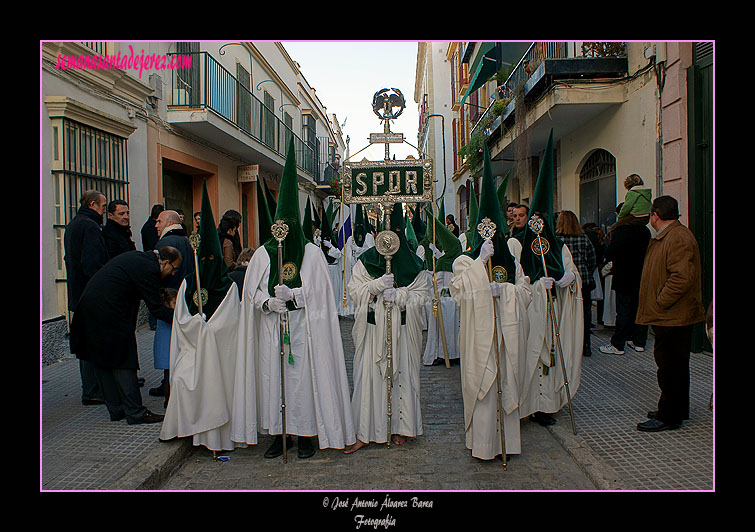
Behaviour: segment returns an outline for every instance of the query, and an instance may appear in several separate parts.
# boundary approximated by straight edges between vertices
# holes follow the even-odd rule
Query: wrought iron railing
[[[529,48],[511,72],[505,82],[496,89],[496,100],[491,103],[477,121],[470,132],[470,136],[475,134],[480,125],[486,124],[490,121],[496,101],[513,99],[516,91],[519,87],[526,83],[545,59],[564,59],[569,57],[569,47],[567,42],[533,42]],[[609,57],[626,57],[626,51],[625,42],[583,42],[573,44],[571,57],[578,58]]]
[[[317,180],[319,174],[317,150],[299,137],[242,83],[207,52],[194,52],[181,54],[192,56],[191,67],[171,70],[171,95],[168,108],[207,108],[256,140],[285,158],[290,142],[294,142],[296,154],[297,166]]]

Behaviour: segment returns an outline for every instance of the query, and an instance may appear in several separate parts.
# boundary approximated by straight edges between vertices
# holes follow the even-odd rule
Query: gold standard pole
[[[392,432],[391,428],[392,412],[392,376],[393,368],[392,345],[392,302],[383,300],[386,311],[386,347],[387,369],[387,446],[390,448]],[[385,257],[386,263],[386,274],[391,274],[391,258],[398,250],[400,246],[400,241],[398,235],[389,228],[380,232],[377,236],[375,246],[378,252]],[[389,220],[392,209],[392,204],[385,203],[383,213],[383,225],[386,226],[386,212]]]
[[[501,370],[497,324],[496,300],[493,297],[494,323],[494,339],[496,362],[497,403],[502,453],[501,452],[504,471],[507,469],[507,463],[505,439],[504,426],[503,420],[504,412],[502,405],[502,389],[500,380],[501,376]],[[495,235],[496,229],[496,224],[486,216],[476,228],[484,240],[490,240]],[[485,266],[488,274],[489,282],[493,282],[490,258]]]
[[[551,324],[555,331],[555,336],[557,349],[564,379],[565,392],[566,392],[570,418],[574,434],[576,435],[576,427],[574,418],[569,385],[560,337],[560,324],[554,308],[551,289],[546,290],[548,297],[548,306],[551,319]],[[533,248],[533,252],[541,256],[544,274],[547,278],[548,274],[544,255],[548,252],[546,248],[545,252],[540,234],[543,228],[543,220],[538,216],[533,214],[528,223],[530,228],[536,236],[537,240],[537,249]]]
[[[286,428],[285,371],[284,332],[283,315],[279,315],[280,351],[280,367],[281,389],[282,436],[282,442],[283,462],[287,463],[287,448],[286,441],[287,439]],[[287,235],[289,228],[282,220],[277,220],[271,227],[272,236],[278,241],[278,284],[283,284],[282,271],[283,267],[282,262],[282,244]]]
[[[431,249],[433,269],[432,281],[434,293],[433,310],[433,314],[437,319],[440,332],[444,355],[445,364],[446,368],[450,368],[450,362],[448,353],[447,342],[441,304],[437,285],[436,270],[436,262],[434,250]],[[433,223],[432,227],[433,233],[433,248],[437,248],[435,224],[437,217],[435,199],[435,186],[433,183],[432,191]]]
[[[195,270],[196,280],[197,285],[196,288],[197,306],[199,315],[201,316],[203,311],[201,287],[200,284],[200,276],[197,252],[201,241],[201,238],[197,231],[194,231],[189,238],[191,246],[193,250]]]

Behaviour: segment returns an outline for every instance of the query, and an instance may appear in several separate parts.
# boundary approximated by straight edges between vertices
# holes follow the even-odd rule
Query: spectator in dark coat
[[[164,210],[158,216],[156,224],[156,228],[159,238],[155,245],[155,249],[158,250],[166,246],[170,246],[176,248],[181,254],[184,259],[175,274],[164,279],[160,286],[166,288],[172,288],[176,290],[180,288],[182,282],[187,275],[194,273],[194,269],[193,250],[186,232],[180,222],[180,218],[177,212],[172,210]]]
[[[107,201],[103,194],[95,190],[90,190],[83,193],[80,199],[80,207],[76,215],[66,227],[64,238],[64,257],[67,281],[68,311],[75,312],[82,294],[89,281],[94,275],[108,260],[108,253],[101,229],[103,215]],[[96,378],[93,365],[85,361],[79,363],[82,385],[82,405],[103,404],[103,395]]]
[[[150,251],[154,249],[159,237],[156,227],[155,227],[159,213],[164,210],[164,206],[160,204],[157,204],[152,207],[150,216],[144,224],[141,229],[142,246],[144,251]],[[150,330],[156,330],[156,318],[150,313],[148,313],[148,319]]]
[[[615,292],[616,304],[616,327],[609,344],[600,347],[600,351],[607,354],[623,355],[625,344],[636,351],[643,352],[646,344],[648,329],[647,325],[639,325],[635,323],[638,306],[640,286],[645,255],[651,235],[647,226],[639,223],[618,226],[613,229],[604,253],[605,260],[611,262],[613,278],[611,288]]]
[[[142,245],[144,251],[150,251],[154,249],[156,243],[159,238],[159,235],[155,226],[159,214],[164,210],[164,206],[160,204],[157,204],[152,207],[151,214],[144,224],[141,229]]]
[[[130,215],[128,203],[120,199],[116,199],[109,203],[107,209],[107,221],[105,226],[102,231],[110,259],[111,259],[126,251],[131,251],[136,249],[135,243],[131,239],[132,233],[130,226]]]
[[[161,280],[161,287],[178,291],[186,276],[194,274],[193,250],[184,227],[181,223],[180,216],[177,211],[165,210],[159,213],[156,223],[156,228],[160,237],[155,246],[156,251],[169,246],[177,249],[185,259],[174,274]],[[157,348],[155,355],[155,368],[165,370],[160,386],[149,389],[150,396],[163,396],[167,398],[169,394],[169,368],[160,368],[157,361],[167,359],[165,349],[169,350],[169,341],[167,342],[156,342]],[[156,328],[156,336],[165,336],[170,337],[172,322],[166,322],[157,319]]]
[[[244,248],[238,256],[237,263],[234,269],[228,272],[228,276],[237,284],[239,297],[241,299],[243,292],[243,287],[246,270],[249,262],[255,250],[252,248]]]
[[[135,328],[140,301],[144,300],[149,310],[157,317],[166,321],[172,321],[173,310],[163,304],[160,292],[160,280],[173,274],[181,263],[181,255],[175,248],[165,247],[158,251],[132,251],[124,253],[108,262],[92,277],[81,297],[71,325],[71,350],[79,359],[88,361],[94,364],[111,420],[116,421],[126,418],[128,424],[160,422],[164,416],[150,412],[143,404],[137,378],[139,364]]]

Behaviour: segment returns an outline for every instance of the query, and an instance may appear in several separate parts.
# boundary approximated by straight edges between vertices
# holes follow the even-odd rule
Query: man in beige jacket
[[[701,263],[698,243],[692,232],[678,221],[679,214],[677,201],[669,196],[660,196],[652,202],[650,223],[656,234],[649,243],[644,262],[636,323],[651,325],[655,336],[654,358],[658,367],[657,377],[661,393],[657,410],[648,413],[649,420],[637,425],[639,431],[653,432],[680,428],[683,420],[689,419],[689,361],[693,325],[705,320],[701,289]]]

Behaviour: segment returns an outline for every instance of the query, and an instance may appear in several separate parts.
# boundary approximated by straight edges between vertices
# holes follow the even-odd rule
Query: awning
[[[476,52],[474,59],[471,64],[469,70],[472,74],[469,86],[461,101],[462,106],[467,97],[485,84],[492,75],[496,73],[496,65],[502,64],[516,65],[524,55],[532,44],[531,42],[518,42],[517,41],[500,43],[492,42],[481,42]],[[501,57],[497,57],[500,52]]]
[[[463,105],[468,96],[485,84],[490,77],[496,73],[496,42],[481,42],[469,69],[472,74],[469,86],[460,103]]]

